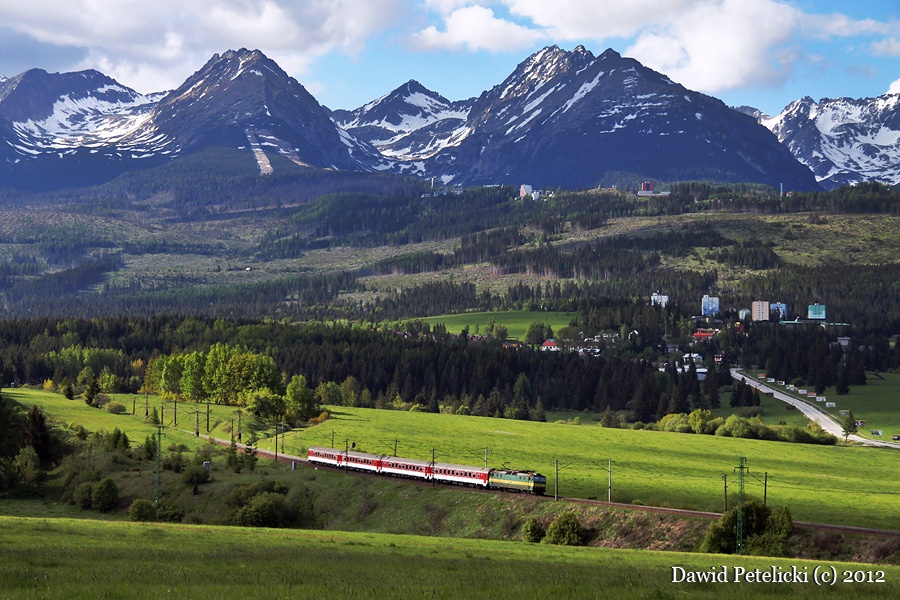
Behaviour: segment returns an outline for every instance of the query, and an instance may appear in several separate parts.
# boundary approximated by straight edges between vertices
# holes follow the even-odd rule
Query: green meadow
[[[534,322],[543,322],[551,326],[554,332],[558,332],[561,328],[569,326],[571,320],[577,316],[576,313],[548,311],[544,312],[532,311],[496,311],[492,312],[465,313],[423,318],[422,320],[433,325],[440,323],[444,325],[449,333],[460,333],[467,325],[471,334],[484,333],[489,320],[493,318],[497,324],[501,324],[507,327],[509,338],[524,341],[529,325]]]
[[[900,590],[900,567],[753,557],[720,556],[616,549],[559,547],[525,543],[325,531],[284,530],[0,517],[0,598],[30,599],[45,598],[306,598],[310,599],[377,598],[701,598],[826,597],[845,598],[894,597]],[[735,568],[751,570],[806,573],[810,581],[794,583],[736,583]],[[673,566],[689,571],[725,570],[729,580],[722,583],[673,582]],[[845,571],[874,582],[817,585],[815,573],[831,572],[832,566],[842,580]]]
[[[548,477],[548,493],[565,497],[605,499],[609,488],[608,459],[612,460],[612,501],[721,512],[723,501],[723,475],[727,475],[730,495],[736,492],[738,457],[746,457],[750,472],[745,487],[748,495],[788,506],[797,520],[900,530],[900,496],[897,492],[896,475],[899,455],[894,450],[847,446],[819,446],[663,432],[606,429],[594,424],[572,425],[426,413],[335,407],[332,418],[321,425],[287,432],[284,452],[303,457],[310,445],[346,447],[353,442],[358,450],[391,455],[396,444],[399,456],[430,460],[433,452],[436,461],[482,465],[487,447],[489,466],[538,470]],[[65,422],[80,423],[90,430],[120,428],[137,442],[156,429],[143,423],[142,414],[114,416],[55,394],[32,390],[14,390],[9,395],[21,404],[39,404]],[[203,442],[180,427],[167,429],[167,440],[196,446]],[[230,408],[213,407],[222,411],[222,422],[213,434],[229,440]],[[274,449],[274,439],[261,430],[260,449]]]

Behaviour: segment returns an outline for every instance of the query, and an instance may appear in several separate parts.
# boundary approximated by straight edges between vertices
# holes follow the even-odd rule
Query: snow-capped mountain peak
[[[15,148],[25,158],[47,153],[75,153],[86,150],[93,153],[102,152],[108,155],[140,157],[166,151],[166,141],[156,136],[149,121],[156,98],[144,96],[95,70],[59,74],[33,69],[7,80],[0,89],[0,115],[10,121],[19,138]]]
[[[820,184],[827,188],[870,180],[876,180],[893,185],[900,184],[900,94],[886,94],[875,98],[863,99],[840,98],[836,99],[823,98],[817,102],[807,96],[792,102],[778,115],[768,118],[758,118],[761,123],[775,134],[799,160],[812,170]]]

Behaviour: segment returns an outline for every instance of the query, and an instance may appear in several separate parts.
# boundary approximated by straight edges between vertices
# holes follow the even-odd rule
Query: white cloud
[[[888,94],[900,94],[900,79],[898,79],[891,84],[888,91]]]
[[[648,66],[665,73],[675,80],[691,88],[709,92],[716,92],[749,85],[771,85],[785,80],[798,56],[797,50],[791,46],[802,15],[790,6],[770,0],[726,0],[694,3],[691,8],[680,13],[663,26],[652,27],[639,35],[636,41],[625,53],[636,58]]]
[[[900,38],[893,37],[885,39],[873,43],[871,47],[873,54],[880,56],[900,57]]]
[[[497,18],[491,9],[480,6],[469,6],[455,10],[446,17],[444,32],[432,25],[413,35],[413,41],[416,47],[429,50],[440,49],[456,49],[465,48],[471,51],[485,50],[494,51],[514,51],[529,47],[542,38],[543,34],[507,20]]]
[[[503,0],[512,14],[528,19],[548,31],[553,38],[558,40],[601,39],[612,37],[630,37],[644,28],[666,22],[698,2],[694,0],[672,0],[665,2],[654,0],[630,0],[626,2],[600,2],[593,0]]]
[[[307,0],[300,2],[285,0],[154,0],[150,2],[124,2],[120,0],[43,0],[39,2],[0,2],[0,22],[43,43],[85,49],[88,57],[68,68],[98,68],[142,92],[175,87],[215,53],[242,47],[258,48],[288,69],[305,69],[317,57],[332,51],[354,54],[360,51],[370,37],[399,20],[405,0]]]

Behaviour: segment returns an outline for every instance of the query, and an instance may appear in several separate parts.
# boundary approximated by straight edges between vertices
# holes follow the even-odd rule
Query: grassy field
[[[491,541],[352,533],[209,527],[0,517],[0,545],[5,559],[0,563],[0,598],[236,598],[245,597],[330,599],[345,598],[640,598],[718,598],[724,594],[737,598],[785,597],[798,598],[843,597],[852,598],[891,597],[900,592],[900,567],[796,560],[550,546]],[[810,576],[807,583],[735,583],[735,569],[789,572],[792,567]],[[813,581],[817,566],[820,572],[835,566],[840,578],[845,570],[869,574],[885,583],[837,583],[826,592]],[[673,583],[673,566],[696,572],[725,567],[729,583]]]
[[[722,509],[723,474],[728,474],[730,486],[738,481],[734,469],[740,456],[746,457],[752,472],[745,489],[750,496],[763,497],[763,473],[768,473],[768,501],[789,506],[796,519],[900,529],[900,498],[894,486],[897,456],[893,451],[847,446],[829,447],[658,432],[603,429],[598,426],[524,422],[473,417],[337,408],[333,419],[315,428],[287,434],[287,453],[303,454],[309,445],[330,445],[333,431],[336,446],[344,447],[346,440],[355,442],[360,450],[378,453],[392,453],[393,440],[398,439],[398,455],[429,460],[433,448],[438,461],[482,465],[486,446],[489,450],[489,465],[536,469],[548,476],[548,493],[555,492],[555,462],[559,460],[559,494],[570,497],[605,497],[607,493],[607,459],[614,460],[612,500],[714,511]]]
[[[489,466],[536,469],[548,476],[548,493],[555,493],[557,460],[559,467],[559,495],[578,498],[607,496],[607,460],[614,460],[612,500],[711,511],[722,510],[723,474],[728,474],[729,485],[736,484],[738,457],[745,456],[752,471],[746,486],[747,495],[762,498],[764,473],[768,473],[768,501],[789,506],[795,518],[801,520],[900,529],[900,498],[894,486],[897,455],[891,450],[846,446],[829,447],[660,432],[605,429],[584,418],[581,426],[446,415],[337,407],[332,419],[317,427],[292,431],[286,435],[286,454],[304,456],[309,445],[334,445],[341,448],[353,441],[361,451],[390,454],[397,439],[398,455],[429,460],[434,449],[436,461],[483,465],[485,448],[489,448]],[[153,429],[140,418],[122,415],[116,417],[54,394],[30,390],[18,390],[10,396],[23,404],[40,404],[51,414],[64,407],[63,421],[81,423],[92,430],[117,426],[139,443]],[[195,446],[203,443],[188,432],[169,428],[166,440]],[[273,438],[262,438],[258,447],[271,450]],[[219,426],[222,439],[231,437]]]
[[[440,323],[444,324],[449,333],[458,333],[468,325],[470,334],[484,333],[489,320],[493,318],[496,323],[507,326],[509,338],[524,341],[529,325],[534,322],[543,322],[549,324],[555,332],[569,325],[570,321],[578,315],[574,313],[563,312],[508,311],[492,312],[467,313],[424,318],[423,320],[433,325]]]

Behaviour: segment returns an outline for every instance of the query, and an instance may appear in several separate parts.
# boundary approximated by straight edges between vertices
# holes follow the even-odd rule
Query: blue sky
[[[749,104],[773,115],[798,97],[869,97],[900,90],[900,1],[891,0],[633,0],[612,3],[599,0],[125,0],[44,0],[30,3],[17,0],[0,0],[0,75],[12,76],[35,66],[52,72],[95,68],[144,93],[176,87],[215,53],[238,47],[262,49],[330,108],[354,108],[387,93],[412,78],[452,100],[472,97],[502,81],[527,55],[554,43],[569,51],[580,43],[596,54],[610,47],[664,73],[689,88],[711,94],[732,105]]]

